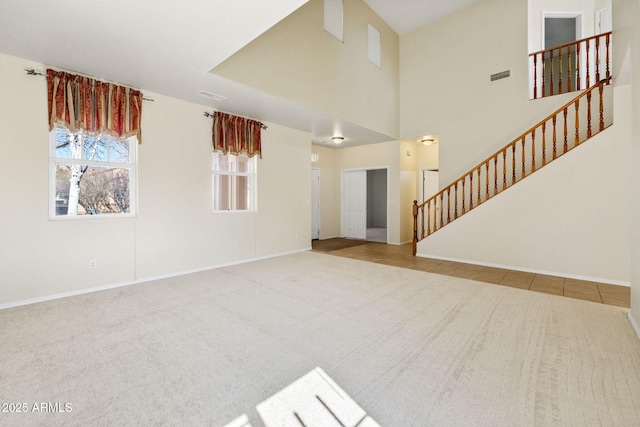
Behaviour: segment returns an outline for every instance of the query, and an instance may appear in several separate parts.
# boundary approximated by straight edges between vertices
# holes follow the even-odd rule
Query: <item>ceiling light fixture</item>
[[[338,144],[344,141],[345,138],[340,136],[335,136],[330,139],[335,143]]]
[[[427,146],[433,144],[435,142],[434,138],[425,138],[421,140],[421,143]]]

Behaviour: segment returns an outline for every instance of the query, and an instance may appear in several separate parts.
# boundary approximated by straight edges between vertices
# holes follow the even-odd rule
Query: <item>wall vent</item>
[[[510,70],[506,70],[506,71],[501,72],[491,75],[490,78],[491,82],[506,78],[510,77]]]
[[[196,93],[199,95],[219,102],[223,101],[227,99],[227,97],[209,92],[202,90],[201,90]]]

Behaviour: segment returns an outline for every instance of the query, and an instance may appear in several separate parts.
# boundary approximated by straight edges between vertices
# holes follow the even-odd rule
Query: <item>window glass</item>
[[[214,152],[212,156],[212,207],[214,212],[251,211],[255,211],[255,199],[256,195],[255,186],[255,160],[245,155],[238,156],[230,154],[225,155],[219,152]]]
[[[52,132],[51,143],[51,158],[50,163],[51,175],[50,216],[54,218],[118,214],[134,214],[134,200],[135,168],[133,147],[135,147],[135,138],[119,140],[104,135],[96,136],[89,136],[78,133],[72,133],[62,128],[57,128]]]
[[[128,140],[121,140],[111,139],[109,142],[109,161],[119,163],[117,162],[128,163],[130,159],[130,144]]]
[[[377,67],[381,68],[381,34],[375,27],[368,23],[368,57],[369,61],[376,65]]]
[[[343,41],[344,24],[343,21],[343,12],[344,8],[343,4],[343,0],[324,0],[324,29],[330,34],[340,41]]]

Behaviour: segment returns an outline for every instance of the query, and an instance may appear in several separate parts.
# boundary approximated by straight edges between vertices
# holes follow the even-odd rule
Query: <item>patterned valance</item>
[[[261,159],[261,130],[264,126],[261,122],[217,111],[213,115],[213,151],[221,151],[225,154],[232,154],[236,155],[244,153],[251,157],[258,155]]]
[[[127,138],[135,135],[140,143],[141,139],[141,128],[142,92],[130,88],[96,80],[83,76],[47,69],[48,110],[50,131],[57,125],[62,126],[73,132],[81,131],[91,135],[106,134],[116,138]]]

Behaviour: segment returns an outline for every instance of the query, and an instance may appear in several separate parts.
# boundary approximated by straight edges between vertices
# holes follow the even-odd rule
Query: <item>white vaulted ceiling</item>
[[[60,68],[194,102],[207,103],[196,92],[216,88],[210,70],[302,5],[308,0],[184,0],[66,0],[58,3],[45,0],[1,0],[0,5],[0,52],[30,59]]]
[[[380,16],[400,35],[406,34],[431,22],[447,15],[478,0],[363,0]]]
[[[60,2],[45,0],[1,0],[0,5],[0,52],[38,62],[50,66],[192,102],[238,114],[311,132],[313,140],[324,138],[323,133],[333,129],[339,120],[216,76],[209,71],[264,32],[304,4],[307,0],[166,0],[67,0]],[[365,0],[397,33],[404,34],[475,0]],[[344,130],[352,135],[352,144],[386,141],[392,138],[348,123],[340,123]],[[198,95],[201,90],[225,96],[224,105]]]

